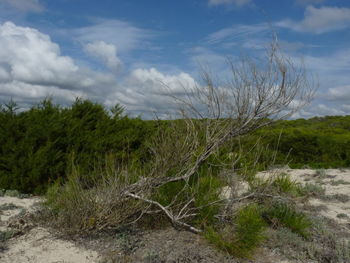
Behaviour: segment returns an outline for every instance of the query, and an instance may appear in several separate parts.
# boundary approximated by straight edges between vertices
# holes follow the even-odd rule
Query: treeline
[[[65,108],[53,104],[51,100],[46,100],[26,111],[19,112],[16,103],[12,102],[2,105],[0,111],[0,188],[15,189],[25,193],[44,193],[49,184],[57,180],[64,180],[71,161],[75,161],[83,172],[93,171],[97,162],[107,154],[111,154],[115,158],[127,163],[131,160],[142,160],[145,140],[152,131],[152,123],[140,119],[123,116],[123,109],[118,105],[110,110],[105,109],[102,105],[86,100],[77,99],[71,106]]]
[[[142,167],[147,161],[150,152],[148,146],[150,139],[158,133],[160,126],[164,128],[168,122],[152,121],[146,121],[139,118],[131,118],[124,114],[123,108],[117,105],[112,109],[107,109],[101,105],[88,100],[77,99],[70,107],[63,107],[53,104],[51,100],[45,100],[26,111],[19,111],[16,103],[12,102],[1,105],[0,110],[0,188],[15,189],[25,193],[44,193],[48,185],[58,180],[64,180],[67,172],[73,162],[88,176],[93,171],[97,171],[106,156],[113,158],[116,163]],[[228,154],[233,155],[242,149],[248,150],[255,147],[257,140],[264,150],[259,157],[260,169],[267,168],[273,158],[274,164],[288,164],[292,167],[302,167],[306,165],[317,168],[342,167],[350,167],[350,116],[314,118],[307,120],[302,119],[289,121],[280,121],[269,127],[262,129],[227,146],[222,152],[222,159]],[[246,163],[252,162],[253,155],[241,159]]]
[[[269,149],[277,151],[276,162],[280,164],[287,163],[293,168],[301,168],[307,166],[314,168],[327,168],[350,167],[350,116],[328,116],[324,117],[315,117],[307,120],[303,119],[284,121],[279,121],[272,126],[259,130],[254,136],[261,136],[264,145],[268,145]]]

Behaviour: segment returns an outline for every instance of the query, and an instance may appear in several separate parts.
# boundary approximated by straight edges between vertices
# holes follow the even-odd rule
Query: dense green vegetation
[[[51,100],[46,100],[25,111],[20,111],[14,101],[0,106],[0,189],[11,189],[26,193],[46,194],[46,206],[50,222],[71,233],[92,231],[132,224],[136,222],[152,227],[152,215],[160,226],[165,226],[170,222],[176,227],[190,229],[202,234],[218,248],[238,257],[250,257],[255,249],[267,238],[267,229],[286,229],[303,239],[312,239],[312,221],[292,200],[322,193],[322,189],[310,184],[301,185],[283,173],[268,179],[258,178],[255,172],[276,165],[288,164],[293,167],[309,166],[314,167],[350,167],[350,116],[314,118],[308,120],[278,121],[274,125],[258,130],[251,134],[235,137],[214,151],[196,167],[197,155],[206,149],[206,120],[190,120],[192,128],[189,135],[185,120],[148,121],[137,118],[131,118],[124,114],[123,108],[118,105],[111,109],[107,109],[101,105],[88,100],[77,99],[70,107],[63,107],[53,104]],[[222,188],[228,186],[234,189],[241,181],[249,185],[249,190],[244,197],[236,199],[235,192],[227,205],[223,203]],[[171,180],[173,175],[180,176],[194,168],[194,173],[185,180]],[[160,178],[163,183],[157,186]]]
[[[150,138],[156,134],[160,125],[166,126],[168,122],[146,121],[139,118],[131,118],[125,115],[123,109],[118,105],[114,108],[108,110],[101,105],[87,100],[78,99],[69,107],[62,107],[54,104],[49,100],[44,101],[26,111],[20,111],[14,101],[0,106],[0,188],[15,189],[25,193],[44,193],[48,185],[58,180],[64,180],[73,160],[85,174],[90,176],[96,168],[96,163],[100,163],[107,155],[113,157],[118,164],[126,163],[136,168],[146,164],[150,153],[147,146]],[[328,117],[317,117],[307,120],[302,119],[289,121],[279,121],[272,126],[261,129],[251,135],[241,138],[239,142],[234,141],[219,153],[220,158],[227,159],[236,153],[249,150],[260,140],[259,146],[264,149],[259,157],[259,169],[263,169],[270,165],[273,155],[275,164],[288,164],[292,167],[310,166],[315,168],[344,167],[350,167],[350,116],[330,116]],[[241,159],[240,165],[252,162],[252,155]]]
[[[350,167],[350,116],[327,116],[325,117],[315,117],[307,120],[303,119],[288,121],[280,121],[271,127],[263,129],[257,132],[255,135],[262,136],[264,143],[269,145],[271,149],[277,149],[278,153],[277,158],[277,162],[282,163],[285,159],[289,162],[291,167],[300,168],[307,165],[314,168]]]
[[[46,191],[47,185],[57,180],[64,180],[71,161],[78,163],[83,172],[92,171],[97,161],[107,154],[112,154],[118,161],[125,161],[129,159],[142,160],[143,145],[152,130],[152,123],[136,118],[132,119],[123,115],[122,109],[118,106],[109,111],[99,104],[90,101],[77,99],[70,107],[64,108],[53,104],[50,100],[46,100],[26,111],[19,112],[16,104],[12,102],[1,106],[0,111],[0,188],[15,189],[25,193],[42,193]]]

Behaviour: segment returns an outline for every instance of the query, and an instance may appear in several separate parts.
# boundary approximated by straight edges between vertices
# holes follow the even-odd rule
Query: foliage
[[[139,211],[139,202],[132,200],[125,200],[120,198],[120,190],[124,185],[129,183],[128,178],[134,178],[127,172],[122,170],[114,169],[113,174],[106,170],[102,171],[100,180],[96,180],[91,185],[91,181],[82,176],[80,169],[73,164],[66,183],[62,184],[57,182],[49,187],[46,196],[46,205],[52,217],[53,223],[64,229],[68,233],[72,233],[92,231],[101,229],[106,225],[113,227],[117,227],[125,223],[129,220],[133,220],[133,216]]]
[[[225,228],[217,230],[212,227],[209,227],[206,229],[205,236],[208,240],[221,250],[225,251],[230,254],[239,257],[252,257],[254,251],[261,243],[265,238],[264,232],[266,224],[264,220],[261,216],[259,207],[255,204],[251,204],[242,208],[238,211],[237,215],[232,218],[234,224],[228,229],[227,225]]]
[[[322,198],[325,194],[325,188],[324,188],[318,184],[306,183],[298,189],[300,195],[305,196],[309,196]]]
[[[272,183],[272,186],[276,188],[279,193],[285,193],[295,196],[299,195],[301,191],[300,192],[301,185],[297,182],[293,180],[286,174],[282,174],[284,173],[277,175],[274,179]]]
[[[327,116],[325,117],[315,117],[307,120],[303,119],[293,120],[282,120],[277,122],[272,126],[259,130],[254,136],[261,137],[265,144],[272,150],[276,149],[277,151],[276,163],[283,163],[288,158],[290,167],[299,168],[308,165],[313,168],[325,168],[350,167],[350,116]],[[277,150],[276,145],[278,145]]]
[[[290,204],[283,202],[275,202],[268,206],[267,206],[263,212],[264,217],[272,226],[277,228],[281,226],[287,227],[292,231],[304,237],[309,237],[308,229],[312,226],[310,219],[306,215],[301,212],[298,212],[294,206]]]
[[[77,99],[70,107],[64,108],[53,104],[51,100],[47,99],[26,111],[17,111],[17,104],[11,102],[0,107],[0,188],[15,189],[23,193],[44,193],[48,185],[58,180],[64,182],[69,166],[69,161],[73,154],[83,173],[87,174],[94,169],[96,162],[102,162],[107,153],[114,153],[115,158],[120,162],[135,160],[134,165],[139,165],[147,156],[144,145],[151,132],[152,123],[136,118],[132,119],[122,115],[122,108],[117,105],[110,113],[102,105],[86,100]]]
[[[18,105],[12,101],[0,106],[0,188],[15,189],[23,193],[44,193],[49,185],[57,180],[61,182],[65,180],[71,156],[74,155],[75,161],[86,175],[102,163],[107,153],[113,153],[118,162],[138,167],[148,165],[151,153],[149,150],[150,140],[153,136],[166,135],[164,131],[170,127],[174,121],[146,121],[139,118],[130,118],[124,114],[123,109],[119,104],[109,110],[97,103],[87,100],[78,99],[70,106],[64,108],[58,105],[54,105],[49,98],[25,111],[19,111]],[[301,167],[305,165],[318,168],[339,167],[350,167],[350,116],[335,116],[333,117],[319,117],[306,120],[279,121],[272,126],[261,129],[252,134],[236,138],[221,147],[210,162],[215,161],[219,163],[232,161],[232,157],[241,156],[239,162],[235,163],[235,168],[247,174],[247,167],[254,168],[251,174],[258,170],[267,169],[271,163],[284,164],[288,161],[291,167]],[[194,122],[195,127],[201,132],[204,120]],[[200,140],[205,140],[205,134],[198,133]],[[185,126],[180,127],[179,131],[185,131]],[[175,143],[179,138],[170,139]]]

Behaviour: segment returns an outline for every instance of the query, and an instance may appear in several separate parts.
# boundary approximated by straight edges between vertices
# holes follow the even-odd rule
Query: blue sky
[[[180,90],[183,85],[196,85],[198,76],[198,66],[203,65],[219,76],[224,77],[227,72],[226,57],[236,60],[240,54],[261,56],[271,39],[272,31],[277,34],[280,45],[285,53],[295,61],[303,61],[307,70],[320,85],[312,103],[295,116],[307,118],[319,115],[339,115],[350,114],[350,0],[179,0],[175,1],[163,0],[101,0],[97,1],[79,0],[0,0],[0,102],[5,102],[12,98],[24,108],[49,96],[58,103],[66,105],[73,101],[77,96],[91,99],[103,103],[108,107],[118,103],[124,105],[130,114],[149,118],[153,112],[164,113],[172,106],[161,94],[162,85],[166,84],[175,92]]]

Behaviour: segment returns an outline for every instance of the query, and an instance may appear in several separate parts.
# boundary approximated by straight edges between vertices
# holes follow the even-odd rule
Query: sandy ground
[[[57,238],[45,228],[35,226],[12,238],[6,243],[7,249],[0,253],[0,263],[52,263],[65,262],[84,263],[101,262],[102,255],[94,250],[82,247],[72,242]],[[258,175],[263,177],[282,172],[289,174],[292,179],[306,185],[306,183],[319,185],[325,189],[324,198],[311,198],[308,203],[317,209],[317,213],[334,220],[341,225],[349,232],[350,222],[350,169],[334,169],[322,170],[300,169],[280,169],[259,173]],[[182,246],[184,242],[189,245],[180,253],[186,257],[176,262],[196,262],[198,261],[186,261],[185,258],[192,256],[196,259],[200,259],[198,262],[215,262],[220,256],[215,259],[209,260],[211,255],[215,254],[208,246],[198,241],[198,236],[188,233],[182,233],[181,235],[173,229],[161,231],[155,231],[142,237],[143,241],[141,243],[148,245],[140,247],[130,261],[111,261],[109,262],[158,262],[156,261],[142,261],[141,258],[153,256],[155,251],[159,249],[159,241],[164,245],[163,252],[159,251],[156,252],[164,258],[170,255],[178,243]],[[6,205],[12,204],[13,206],[8,209],[2,209],[0,212],[0,231],[7,231],[17,227],[16,220],[22,214],[35,211],[36,204],[41,200],[38,198],[27,198],[21,199],[14,197],[6,197],[0,197],[0,207]],[[284,261],[270,251],[262,251],[261,256],[265,253],[265,260],[258,256],[254,263],[261,262],[277,262],[290,263],[293,261]],[[247,185],[239,185],[240,192],[245,192],[248,190]],[[226,260],[220,259],[220,262],[236,262],[238,261]],[[228,189],[224,188],[223,195],[228,195]],[[141,261],[134,261],[138,253]],[[195,254],[192,252],[198,249],[202,252]],[[178,242],[180,238],[185,239],[181,242]],[[203,252],[207,250],[207,254]]]
[[[350,169],[321,169],[317,170],[307,169],[277,169],[272,171],[262,172],[257,175],[264,177],[269,176],[273,173],[287,173],[294,180],[302,184],[313,184],[321,186],[325,191],[325,196],[330,198],[310,198],[309,203],[311,205],[319,208],[319,213],[324,216],[334,220],[341,224],[346,224],[350,225]]]
[[[0,254],[0,262],[5,263],[72,263],[87,263],[98,262],[99,255],[94,251],[78,247],[73,243],[68,241],[55,238],[48,230],[41,227],[34,227],[28,231],[24,231],[24,234],[16,236],[9,240],[7,244],[7,249]],[[2,210],[0,226],[0,231],[9,231],[17,227],[16,220],[19,216],[20,213],[31,212],[35,211],[35,204],[39,202],[40,198],[29,198],[21,199],[14,197],[6,197],[0,197],[0,206],[10,204],[17,206],[17,208],[12,208],[8,210]]]

